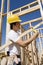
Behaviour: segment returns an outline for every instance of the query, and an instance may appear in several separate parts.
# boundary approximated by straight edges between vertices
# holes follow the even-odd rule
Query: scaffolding
[[[7,0],[7,13],[4,13],[4,0],[2,0],[2,4],[1,4],[1,13],[0,13],[0,19],[1,19],[1,27],[0,27],[0,34],[3,35],[1,34],[2,33],[2,23],[3,23],[3,18],[4,16],[7,16],[7,17],[13,14],[18,14],[19,16],[22,16],[28,13],[30,13],[36,11],[36,10],[40,10],[41,17],[29,21],[26,21],[27,22],[21,23],[22,26],[24,26],[28,24],[29,25],[29,28],[28,29],[31,28],[32,25],[36,29],[39,31],[39,35],[38,38],[37,37],[38,41],[37,40],[34,40],[30,45],[27,46],[26,48],[21,48],[21,63],[22,65],[40,65],[41,61],[42,54],[43,54],[42,51],[43,51],[42,43],[43,44],[43,34],[42,31],[43,31],[43,27],[42,28],[37,28],[40,27],[41,25],[43,25],[43,9],[42,9],[42,6],[41,3],[43,4],[43,0],[37,0],[31,3],[11,11],[9,11],[10,10],[10,0]],[[10,25],[7,23],[7,26],[6,26],[6,35],[7,35],[10,29]],[[32,33],[31,34],[26,34],[25,37],[23,38],[24,41],[25,39],[29,39],[32,34]],[[34,24],[36,21],[38,24],[34,26],[32,24]],[[37,48],[36,44],[38,44],[38,48]],[[2,37],[2,36],[0,36],[0,37]],[[40,21],[42,21],[40,22]],[[2,44],[0,43],[0,44]],[[35,43],[33,44],[33,43]],[[35,5],[34,4],[35,4]],[[33,6],[34,5],[34,6]],[[24,31],[25,31],[25,30]],[[1,38],[0,38],[1,39]],[[39,44],[38,44],[39,43]],[[40,48],[39,47],[40,47]],[[40,57],[40,58],[39,58]]]

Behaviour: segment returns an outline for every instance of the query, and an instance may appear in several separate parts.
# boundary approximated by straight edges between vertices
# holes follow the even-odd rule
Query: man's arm
[[[35,32],[33,36],[29,39],[25,41],[21,40],[21,37],[23,37],[23,35],[21,35],[19,40],[17,41],[16,42],[18,44],[23,47],[27,46],[29,44],[35,39],[37,38],[38,34],[38,32],[34,31]],[[5,48],[14,43],[16,43],[12,41],[9,41],[8,43],[0,47],[0,51],[1,50]]]
[[[16,43],[20,44],[19,45],[24,47],[28,45],[34,40],[38,37],[39,33],[35,30],[33,28],[34,33],[35,32],[33,36],[27,40],[23,41],[24,40],[19,39]]]

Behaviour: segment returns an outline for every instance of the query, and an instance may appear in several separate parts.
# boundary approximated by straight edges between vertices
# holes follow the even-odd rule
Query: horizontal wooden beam
[[[19,16],[26,15],[24,14],[30,13],[39,9],[40,9],[39,5],[32,7],[29,9],[22,11],[18,13],[15,14],[18,14]],[[5,16],[8,15],[6,14],[8,13],[5,13],[1,15]],[[13,13],[12,10],[11,12]],[[10,12],[9,11],[9,13],[10,13]]]
[[[27,21],[23,23],[21,23],[21,25],[25,25],[30,23],[37,22],[40,20],[42,20],[42,17],[40,17],[29,21]]]
[[[32,12],[40,9],[39,5],[32,7],[29,9],[22,11],[18,13],[15,14],[18,14],[20,16],[24,15],[28,13],[31,13]]]
[[[43,23],[43,22],[41,22],[39,23],[33,27],[35,29],[42,25]],[[24,26],[23,22],[21,25]],[[25,25],[29,23],[30,22],[26,23]]]
[[[43,30],[43,28],[39,28],[36,30]]]
[[[33,2],[21,7],[11,11],[13,12],[26,7],[27,6],[31,7],[29,6],[38,2],[36,1]]]
[[[18,14],[20,16],[27,14],[27,13],[30,13],[37,10],[40,9],[40,6],[38,4],[36,6],[32,6],[31,8],[30,5],[31,5],[37,2],[36,0],[36,1],[19,8],[18,8],[12,11],[8,12],[9,14],[12,13],[12,14],[14,13],[14,14]],[[27,6],[29,6],[30,7],[22,11],[21,9]],[[7,15],[7,13],[4,13],[1,15],[6,16]],[[15,11],[20,10],[19,12],[15,12]],[[14,12],[15,12],[15,13]],[[1,14],[1,13],[0,14]]]
[[[43,22],[41,22],[34,27],[35,29],[42,25],[43,23]]]

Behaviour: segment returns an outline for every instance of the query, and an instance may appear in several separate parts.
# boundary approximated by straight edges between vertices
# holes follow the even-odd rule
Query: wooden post
[[[41,0],[37,0],[39,4],[40,8],[41,15],[42,17],[42,21],[43,19],[43,11],[41,3]],[[43,0],[42,0],[42,4],[43,2]]]
[[[7,0],[7,18],[8,20],[8,16],[11,14],[8,13],[10,9],[10,0]],[[6,35],[7,35],[10,29],[10,26],[7,20],[6,31]]]
[[[1,40],[2,38],[2,29],[3,17],[2,15],[4,11],[4,0],[2,0],[1,5],[1,13],[0,17],[1,21],[0,20],[1,24]],[[1,41],[0,44],[1,46]]]
[[[32,65],[34,65],[34,58],[33,47],[33,43],[32,45],[33,41],[31,44],[31,48],[32,58]],[[31,24],[30,22],[30,26],[31,28]],[[31,35],[32,37],[32,33],[31,31]]]
[[[8,20],[8,16],[11,14],[8,13],[10,9],[10,0],[7,0],[7,18]],[[7,22],[6,27],[6,37],[10,29],[10,23],[9,25],[8,21],[5,22]],[[6,53],[7,47],[6,49],[5,47],[5,55]],[[6,44],[6,39],[5,42]]]
[[[1,45],[1,16],[0,18],[0,47]]]

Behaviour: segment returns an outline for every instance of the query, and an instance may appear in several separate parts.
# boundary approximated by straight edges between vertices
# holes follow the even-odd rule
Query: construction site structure
[[[43,63],[42,57],[43,59],[42,55],[43,57],[43,45],[42,47],[43,43],[43,26],[40,28],[41,25],[43,25],[43,11],[42,7],[43,3],[43,0],[37,0],[33,2],[21,7],[11,11],[9,11],[10,9],[10,0],[7,0],[7,13],[4,13],[4,0],[2,0],[1,4],[2,2],[1,6],[0,19],[0,36],[1,34],[0,38],[0,42],[2,38],[2,33],[1,35],[2,31],[2,25],[4,16],[8,17],[9,16],[13,14],[19,14],[17,15],[22,16],[26,14],[27,14],[40,10],[41,17],[34,19],[32,19],[32,20],[21,23],[22,26],[24,26],[28,24],[29,26],[29,28],[28,29],[32,27],[33,26],[33,28],[38,30],[39,34],[38,38],[35,40],[29,45],[25,48],[21,48],[21,64],[24,65],[43,65],[42,61]],[[23,38],[23,40],[29,39],[32,35],[33,34],[34,34],[32,31],[31,33],[27,33]],[[7,35],[10,29],[10,26],[7,22],[6,29],[6,35]],[[34,24],[36,21],[37,23],[34,27],[32,24]],[[26,31],[23,29],[22,29],[22,30]],[[2,55],[1,52],[0,55]],[[1,46],[1,41],[0,44]],[[38,43],[38,48],[37,46]],[[33,45],[33,43],[34,43],[34,44]]]
[[[1,44],[1,18],[0,20],[0,46]]]

